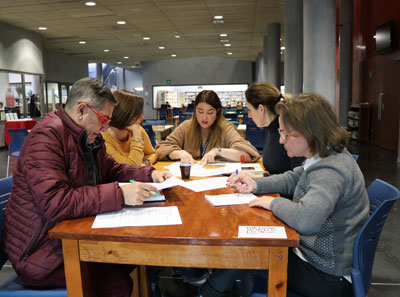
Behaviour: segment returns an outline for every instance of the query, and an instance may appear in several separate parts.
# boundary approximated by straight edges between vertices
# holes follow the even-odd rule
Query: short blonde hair
[[[349,139],[349,133],[343,127],[338,124],[335,112],[329,102],[323,96],[313,93],[303,93],[292,99],[286,99],[279,102],[276,106],[276,110],[285,126],[288,126],[302,134],[306,139],[312,153],[317,154],[321,157],[326,157],[334,153],[339,153],[343,151]]]

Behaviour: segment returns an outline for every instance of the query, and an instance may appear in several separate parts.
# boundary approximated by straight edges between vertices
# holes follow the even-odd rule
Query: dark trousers
[[[297,257],[290,248],[288,263],[288,290],[292,291],[305,297],[353,297],[352,285],[344,278],[327,274],[313,267],[313,266]],[[254,285],[254,280],[258,278],[258,281],[264,282],[265,286],[264,291],[267,292],[267,286],[268,270],[232,270],[220,269],[211,274],[206,283],[198,290],[203,297],[222,297],[226,295],[234,285],[237,279],[241,281],[241,293],[242,297],[247,297],[251,295]]]

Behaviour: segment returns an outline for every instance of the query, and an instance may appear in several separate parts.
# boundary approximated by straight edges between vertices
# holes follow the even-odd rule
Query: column
[[[353,54],[353,1],[344,0],[340,0],[340,9],[339,16],[340,14],[339,37],[339,108],[338,112],[339,118],[339,123],[343,126],[347,126],[347,113],[352,100],[352,76]]]
[[[284,43],[285,47],[284,54],[284,77],[285,93],[290,93],[295,96],[303,92],[303,87],[303,0],[285,0],[284,31]]]
[[[105,80],[103,78],[103,74],[102,63],[96,63],[96,79],[97,79],[101,81]]]
[[[264,60],[263,53],[259,53],[256,60],[256,76],[255,81],[259,82],[263,81],[264,71]]]
[[[304,68],[303,72],[304,92],[315,92],[323,95],[335,108],[336,66],[336,0],[303,0],[304,55]]]
[[[268,81],[268,71],[267,73],[268,65],[267,66],[268,58],[268,36],[264,36],[263,41],[263,65],[264,63],[263,74],[262,79],[259,81]]]
[[[279,90],[281,82],[280,80],[281,76],[280,66],[281,68],[280,47],[280,23],[272,23],[268,25],[268,38],[267,49],[268,53],[267,58],[267,76],[268,82],[273,83]]]

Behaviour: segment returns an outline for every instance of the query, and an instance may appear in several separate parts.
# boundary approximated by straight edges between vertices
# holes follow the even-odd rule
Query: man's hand
[[[151,185],[145,184],[140,182],[136,182],[134,183],[133,183],[121,186],[121,188],[123,195],[124,199],[124,203],[127,205],[142,205],[145,200],[151,196],[150,190],[151,191],[157,192],[157,188]]]
[[[172,175],[169,171],[162,171],[154,170],[151,175],[153,182],[158,183],[160,183],[173,176]]]

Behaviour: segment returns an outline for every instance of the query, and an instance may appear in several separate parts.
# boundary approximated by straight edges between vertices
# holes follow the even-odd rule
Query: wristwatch
[[[221,147],[218,147],[218,151],[217,155],[220,156],[221,156],[222,152],[222,151]]]

